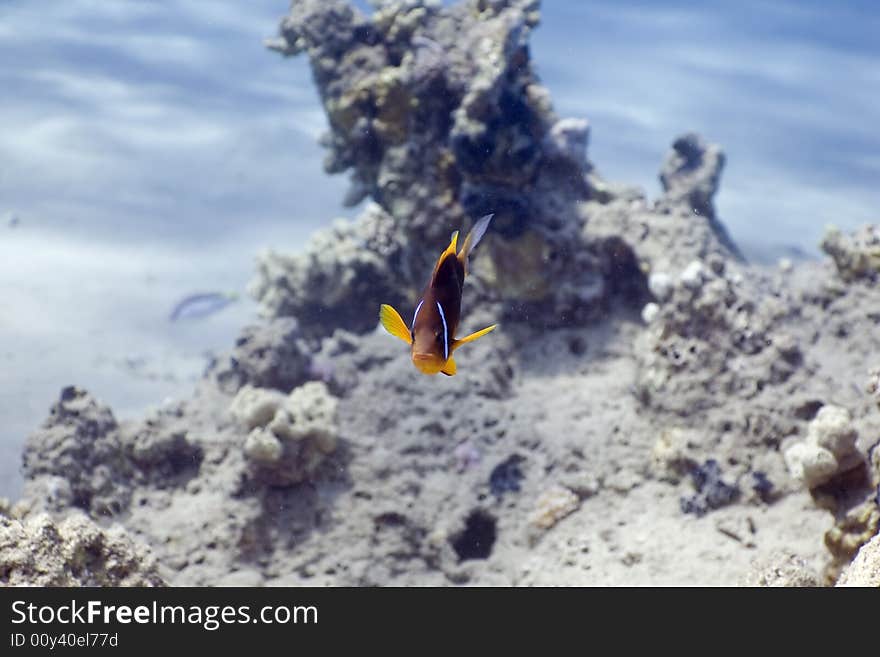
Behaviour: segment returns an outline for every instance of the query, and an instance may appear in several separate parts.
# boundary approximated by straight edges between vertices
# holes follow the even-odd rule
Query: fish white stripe
[[[418,313],[420,309],[422,306],[424,300],[422,299],[417,306],[415,310],[412,322],[411,328],[411,332],[414,331],[414,327]]]
[[[444,312],[440,303],[436,302],[443,323],[444,351],[444,359],[448,359],[449,354],[448,349],[448,328],[447,323]]]

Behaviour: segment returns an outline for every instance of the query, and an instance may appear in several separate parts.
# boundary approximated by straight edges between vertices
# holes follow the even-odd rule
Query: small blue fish
[[[176,321],[182,319],[201,319],[219,311],[238,299],[238,294],[234,292],[230,293],[212,292],[210,293],[199,293],[190,295],[184,298],[177,303],[170,314],[169,321]]]

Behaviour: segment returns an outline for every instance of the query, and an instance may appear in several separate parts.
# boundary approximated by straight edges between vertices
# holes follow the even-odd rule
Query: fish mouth
[[[436,374],[440,372],[444,364],[442,360],[433,354],[419,353],[412,353],[412,360],[417,369],[426,374]]]

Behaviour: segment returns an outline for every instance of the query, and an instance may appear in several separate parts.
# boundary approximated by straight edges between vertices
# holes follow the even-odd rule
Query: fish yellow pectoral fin
[[[451,355],[447,360],[445,365],[440,371],[447,376],[451,376],[455,375],[457,371],[456,364],[453,357]]]
[[[409,329],[397,311],[391,306],[383,303],[380,308],[380,312],[379,316],[382,325],[388,333],[403,340],[408,344],[412,344],[412,340]]]
[[[465,343],[471,342],[494,330],[499,325],[495,324],[481,330],[459,339],[454,340],[451,349],[453,351]]]

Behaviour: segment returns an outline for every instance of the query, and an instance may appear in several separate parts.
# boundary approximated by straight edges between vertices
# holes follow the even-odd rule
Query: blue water
[[[607,177],[639,184],[653,194],[660,192],[655,173],[672,137],[693,129],[724,146],[728,159],[717,204],[723,220],[747,252],[774,244],[791,244],[813,254],[826,223],[848,228],[880,220],[880,131],[880,6],[871,2],[769,1],[703,2],[553,2],[545,2],[542,26],[533,36],[533,56],[561,114],[588,117],[593,125],[590,157]]]
[[[317,138],[326,125],[305,57],[285,60],[261,46],[288,7],[284,0],[224,1],[1,0],[0,5],[0,285],[4,298],[0,326],[0,493],[13,496],[21,484],[17,471],[23,435],[42,419],[61,386],[74,382],[89,387],[123,416],[136,416],[147,403],[186,393],[203,362],[202,351],[223,349],[256,311],[246,300],[197,325],[168,326],[165,317],[178,299],[194,292],[242,290],[252,271],[253,255],[262,246],[295,250],[311,231],[335,217],[357,213],[340,205],[346,177],[323,175]],[[848,228],[877,219],[880,202],[880,46],[880,13],[870,2],[738,2],[695,3],[546,0],[541,27],[532,35],[535,64],[561,116],[586,117],[593,123],[589,155],[605,178],[642,185],[652,197],[659,192],[656,176],[664,153],[677,134],[694,129],[724,146],[729,157],[717,206],[733,237],[754,253],[769,245],[792,245],[812,253],[826,222]]]

